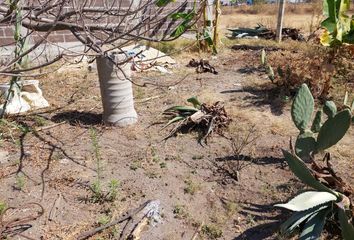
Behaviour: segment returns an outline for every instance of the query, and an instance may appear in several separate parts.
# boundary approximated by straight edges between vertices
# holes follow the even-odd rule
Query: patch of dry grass
[[[277,21],[278,5],[274,4],[257,4],[252,6],[226,7],[222,8],[221,23],[221,29],[226,29],[232,27],[255,27],[259,23],[269,28],[274,29],[276,28]],[[286,12],[284,18],[284,27],[298,28],[305,32],[313,32],[319,25],[323,18],[322,15],[322,1],[318,1],[308,4],[290,4],[286,5]]]
[[[272,15],[278,12],[278,5],[276,4],[272,4],[258,3],[260,4],[248,5],[237,6],[225,7],[223,9],[223,13],[227,15],[236,13],[241,14],[251,14],[255,15],[257,14]],[[297,14],[301,15],[306,14],[310,14],[314,13],[317,14],[321,14],[322,8],[322,0],[316,0],[310,3],[290,4],[286,4],[285,13],[286,14]]]

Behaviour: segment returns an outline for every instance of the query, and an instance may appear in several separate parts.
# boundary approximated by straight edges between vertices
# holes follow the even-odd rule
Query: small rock
[[[8,160],[9,152],[7,151],[0,151],[0,164],[4,164],[8,162]]]
[[[70,160],[68,158],[64,158],[62,159],[61,159],[58,161],[62,164],[69,164]]]

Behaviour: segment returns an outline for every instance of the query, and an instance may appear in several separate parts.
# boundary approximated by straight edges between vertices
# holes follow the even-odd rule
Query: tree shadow
[[[233,155],[232,155],[221,157],[216,158],[215,160],[219,162],[234,161],[252,162],[253,164],[260,165],[277,165],[282,168],[283,168],[286,166],[286,162],[284,158],[280,158],[269,156],[257,158],[253,158],[253,157],[241,154],[237,156]]]
[[[82,167],[87,168],[93,170],[84,163],[72,156],[64,149],[65,143],[61,141],[54,136],[49,132],[42,134],[40,130],[38,132],[34,127],[29,125],[26,121],[26,118],[19,118],[14,124],[21,132],[18,138],[18,142],[20,155],[18,161],[17,165],[16,170],[4,175],[4,177],[8,177],[15,174],[17,176],[21,174],[36,185],[42,185],[41,193],[41,197],[43,197],[45,190],[45,175],[50,169],[51,164],[54,159],[54,154],[58,153],[66,159]],[[44,144],[48,149],[48,156],[46,159],[46,164],[45,168],[41,171],[40,175],[41,181],[39,182],[33,178],[28,174],[24,171],[25,161],[30,158],[31,154],[29,154],[26,150],[30,144],[26,144],[27,139],[29,134],[40,142]],[[22,190],[17,187],[13,185],[13,190]],[[55,139],[53,141],[49,139]]]
[[[248,87],[244,87],[240,89],[228,90],[220,92],[220,93],[224,94],[245,93],[250,93],[243,97],[243,99],[251,103],[244,105],[244,107],[254,106],[259,107],[266,105],[269,105],[271,111],[273,115],[279,116],[283,114],[283,110],[286,104],[286,101],[282,100],[281,97],[285,95],[281,93],[281,89],[277,88],[279,87],[274,87],[269,88],[269,87],[262,88]]]
[[[55,115],[50,120],[56,123],[57,123],[65,121],[74,126],[81,125],[91,126],[98,125],[102,124],[102,114],[100,114],[89,112],[82,112],[75,110],[71,111],[68,111],[59,113]]]

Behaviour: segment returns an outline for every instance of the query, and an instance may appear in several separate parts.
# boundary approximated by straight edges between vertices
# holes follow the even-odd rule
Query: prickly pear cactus
[[[295,144],[295,148],[296,154],[300,157],[307,157],[311,154],[310,153],[315,151],[316,149],[316,140],[314,137],[314,136],[313,132],[309,131],[306,131],[298,136]]]
[[[334,117],[337,112],[337,108],[334,102],[332,101],[326,101],[324,106],[323,109],[324,113],[330,118]]]
[[[295,125],[300,131],[302,133],[304,132],[308,125],[311,119],[313,111],[314,111],[314,100],[312,95],[309,89],[306,84],[302,84],[293,102],[291,112],[292,119]]]
[[[320,151],[328,148],[334,145],[340,140],[342,139],[349,128],[351,123],[351,117],[352,119],[351,112],[347,109],[344,110],[338,113],[333,117],[332,118],[328,118],[326,122],[324,123],[319,132],[317,139],[317,150]]]
[[[299,90],[293,102],[291,113],[294,124],[300,131],[295,144],[295,148],[296,154],[300,157],[308,157],[311,153],[315,153],[329,148],[342,139],[349,128],[354,117],[348,108],[340,112],[337,112],[337,107],[333,101],[327,101],[323,107],[323,110],[317,111],[312,123],[311,129],[307,129],[314,110],[314,101],[311,93],[306,84],[303,84]],[[327,120],[322,124],[322,118],[323,112],[328,116]]]
[[[312,132],[317,133],[319,132],[322,125],[321,120],[322,122],[322,116],[323,112],[322,110],[318,110],[313,121],[313,123],[311,129]]]

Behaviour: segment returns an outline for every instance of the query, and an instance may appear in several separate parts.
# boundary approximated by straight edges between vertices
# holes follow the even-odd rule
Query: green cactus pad
[[[272,67],[268,64],[267,67],[267,74],[269,79],[273,82],[274,82],[275,78],[274,71]]]
[[[265,65],[267,61],[266,57],[266,53],[264,49],[262,49],[261,54],[261,64],[264,65]]]
[[[334,117],[337,112],[337,108],[334,102],[332,101],[326,101],[324,106],[323,109],[326,115],[331,118]]]
[[[322,125],[321,123],[323,111],[322,110],[318,110],[320,111],[317,111],[316,115],[313,121],[311,129],[312,132],[317,133],[319,132]]]
[[[314,110],[314,100],[312,95],[309,89],[306,84],[302,84],[293,102],[291,112],[292,118],[295,125],[302,133],[306,129],[311,119],[312,114]]]
[[[336,114],[333,118],[329,118],[323,125],[321,128],[317,138],[317,150],[323,150],[328,148],[332,146],[342,139],[350,126],[351,122],[351,116],[352,118],[350,111],[347,109]]]
[[[295,144],[295,148],[296,154],[300,157],[306,157],[310,155],[310,153],[316,150],[316,141],[314,137],[313,138],[313,133],[309,131],[307,131],[302,134],[299,135],[297,139]]]

